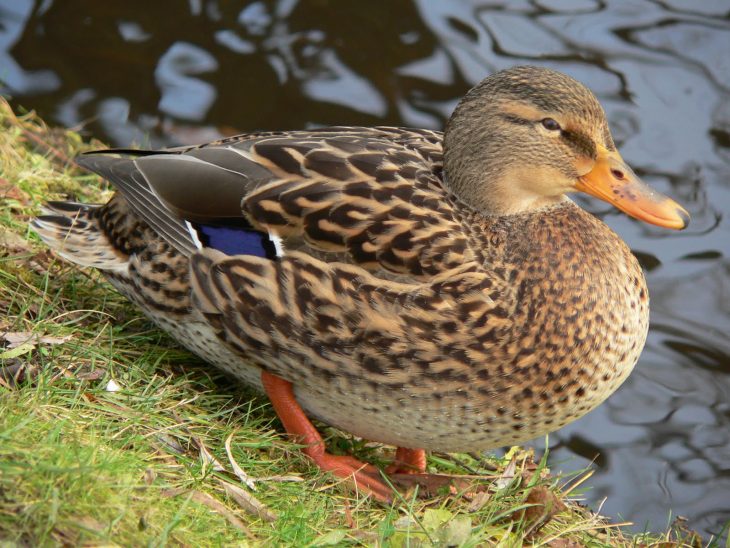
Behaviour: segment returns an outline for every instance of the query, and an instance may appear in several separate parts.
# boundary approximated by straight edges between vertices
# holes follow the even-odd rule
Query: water
[[[677,234],[631,220],[602,203],[586,200],[582,203],[605,219],[633,247],[647,271],[652,301],[652,326],[646,349],[631,379],[600,409],[549,438],[554,470],[582,468],[600,452],[588,497],[594,508],[606,496],[603,513],[658,530],[679,513],[705,536],[718,531],[730,517],[730,223],[725,214],[730,207],[730,0],[603,1],[577,0],[407,2],[327,0],[260,2],[190,0],[176,3],[0,0],[0,79],[16,104],[35,109],[50,122],[70,126],[84,125],[87,133],[124,147],[132,143],[157,146],[207,140],[224,133],[262,129],[288,129],[337,124],[391,124],[440,128],[460,96],[487,73],[519,63],[539,64],[567,72],[590,86],[601,99],[624,157],[646,181],[680,201],[694,218],[688,231]]]

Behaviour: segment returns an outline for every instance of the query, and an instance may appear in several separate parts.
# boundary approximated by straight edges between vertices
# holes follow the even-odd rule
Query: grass
[[[328,475],[318,472],[281,433],[280,425],[266,399],[236,383],[178,347],[94,272],[81,270],[54,257],[28,229],[28,222],[45,199],[70,198],[95,202],[107,200],[111,191],[103,182],[74,168],[69,158],[100,143],[85,144],[77,133],[49,128],[31,113],[15,115],[6,103],[0,102],[0,546],[114,545],[249,546],[524,546],[702,546],[702,541],[679,524],[664,533],[633,536],[579,504],[579,485],[589,474],[561,479],[550,475],[544,458],[534,463],[531,454],[514,447],[503,459],[476,455],[429,455],[429,471],[464,476],[451,491],[447,487],[422,499],[412,490],[389,508],[359,497]],[[332,429],[323,428],[332,451],[351,452],[364,459],[384,464],[392,454],[389,449],[359,441]]]

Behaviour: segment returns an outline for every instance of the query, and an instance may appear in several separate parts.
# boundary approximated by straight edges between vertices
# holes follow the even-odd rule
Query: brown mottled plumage
[[[113,284],[190,350],[248,383],[262,388],[261,371],[292,384],[297,401],[308,414],[365,438],[412,449],[476,450],[524,441],[556,429],[594,409],[625,380],[639,357],[648,329],[648,295],[642,271],[626,245],[607,226],[566,198],[564,193],[583,189],[648,222],[681,229],[689,218],[673,201],[648,191],[618,156],[601,107],[589,90],[565,75],[532,67],[519,67],[491,76],[471,90],[457,108],[445,133],[399,128],[334,127],[319,130],[246,134],[203,145],[162,151],[113,151],[81,157],[79,163],[109,179],[120,190],[106,206],[54,203],[33,224],[43,239],[70,261],[103,269]],[[275,234],[278,256],[228,255],[199,243],[185,221]]]

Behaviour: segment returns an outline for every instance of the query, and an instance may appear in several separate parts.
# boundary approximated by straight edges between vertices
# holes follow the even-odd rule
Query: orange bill
[[[613,205],[630,216],[648,223],[667,228],[682,230],[689,224],[690,217],[687,211],[672,199],[654,190],[642,181],[623,160],[618,152],[599,147],[598,157],[592,169],[577,180],[576,189],[596,197]]]

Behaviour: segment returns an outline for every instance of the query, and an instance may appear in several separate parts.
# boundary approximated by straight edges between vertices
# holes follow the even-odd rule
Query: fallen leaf
[[[435,509],[426,509],[421,520],[424,528],[430,532],[436,531],[442,527],[446,523],[453,518],[453,513],[443,508],[437,508]]]
[[[472,529],[472,520],[467,516],[457,516],[449,521],[442,529],[439,533],[438,544],[442,546],[461,546],[465,544],[471,535]]]
[[[31,244],[23,237],[11,230],[3,228],[0,231],[0,250],[2,250],[4,254],[10,253],[15,254],[20,254],[32,252]]]
[[[511,484],[515,476],[517,457],[513,456],[507,466],[499,477],[499,478],[494,481],[494,485],[497,490],[501,490],[504,489]]]
[[[4,359],[2,367],[0,367],[0,384],[7,389],[11,389],[27,379],[35,377],[37,373],[38,366],[26,360],[22,360],[10,358],[11,359]],[[1,357],[5,353],[0,353]]]
[[[80,372],[76,374],[77,378],[81,380],[91,381],[95,380],[99,380],[104,377],[107,372],[106,369],[98,368],[91,371]]]
[[[517,518],[522,517],[528,527],[526,536],[533,534],[549,522],[553,517],[566,509],[565,504],[551,491],[546,487],[542,486],[538,486],[531,489],[526,498],[525,503],[532,505],[517,513]]]
[[[392,536],[390,545],[399,547],[430,546],[460,546],[465,544],[471,535],[472,527],[472,521],[470,517],[461,515],[455,515],[442,507],[437,509],[426,509],[419,523],[410,516],[405,516],[395,521],[394,526],[396,530],[396,534]]]
[[[24,343],[14,347],[9,347],[7,351],[0,352],[0,359],[5,360],[16,358],[22,355],[26,354],[30,352],[35,348],[35,344],[28,342],[29,343]]]
[[[6,348],[11,349],[18,347],[25,344],[29,344],[34,347],[40,344],[56,345],[65,343],[73,337],[71,335],[61,336],[39,336],[33,332],[25,331],[21,332],[6,332],[0,333],[0,338],[6,342],[7,342]]]
[[[42,344],[47,344],[51,345],[62,344],[66,342],[72,338],[71,334],[64,336],[59,336],[61,337],[53,336],[44,336],[40,337],[39,342]]]
[[[184,454],[186,451],[182,444],[174,437],[166,433],[159,433],[154,436],[161,444],[171,452],[180,455]]]
[[[31,340],[34,336],[33,332],[5,332],[0,334],[0,338],[6,342],[7,342],[6,348],[10,349],[18,347]],[[36,343],[32,343],[34,347]]]
[[[467,511],[472,512],[477,512],[490,500],[491,496],[488,491],[481,491],[475,495],[467,507]]]

